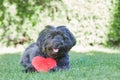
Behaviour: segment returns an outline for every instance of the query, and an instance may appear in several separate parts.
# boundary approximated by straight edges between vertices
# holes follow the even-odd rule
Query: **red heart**
[[[50,58],[46,58],[39,56],[37,56],[33,58],[32,63],[33,67],[37,70],[35,71],[42,72],[40,71],[44,72],[48,72],[48,71],[56,66],[56,61],[54,59]]]

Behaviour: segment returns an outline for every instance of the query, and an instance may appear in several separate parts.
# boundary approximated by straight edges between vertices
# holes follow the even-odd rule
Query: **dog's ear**
[[[44,49],[43,48],[44,43],[46,34],[48,33],[48,29],[46,28],[40,32],[37,40],[36,43],[40,50]]]
[[[51,29],[55,28],[51,25],[48,25],[44,27],[47,29]]]
[[[66,26],[59,26],[56,28],[63,32],[65,36],[66,36],[68,40],[67,39],[66,44],[70,44],[69,45],[71,49],[76,43],[76,40],[74,36]]]
[[[41,31],[39,34],[39,36],[36,42],[36,43],[40,50],[42,50],[42,48],[44,41],[45,34],[44,31]]]
[[[52,30],[56,27],[49,25],[48,25],[44,27],[46,28],[42,30],[39,34],[39,36],[36,42],[37,46],[41,49],[39,50],[43,50],[44,43],[47,33],[48,35],[51,31]]]

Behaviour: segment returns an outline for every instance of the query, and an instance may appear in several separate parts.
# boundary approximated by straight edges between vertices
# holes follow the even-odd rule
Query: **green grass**
[[[0,57],[0,80],[119,80],[120,78],[120,54],[118,53],[109,54],[105,52],[90,51],[90,52],[83,53],[73,52],[70,53],[71,66],[70,70],[66,71],[50,73],[22,73],[21,71],[22,67],[19,65],[20,53],[12,54],[1,54]]]

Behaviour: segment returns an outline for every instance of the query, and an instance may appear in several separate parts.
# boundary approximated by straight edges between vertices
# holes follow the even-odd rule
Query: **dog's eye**
[[[50,48],[48,48],[48,50],[53,50]]]
[[[68,40],[68,39],[67,35],[64,35],[63,39],[64,37],[64,40]]]
[[[65,36],[64,39],[65,40],[69,40],[69,38]]]
[[[48,34],[47,39],[52,37],[53,36],[49,35]]]

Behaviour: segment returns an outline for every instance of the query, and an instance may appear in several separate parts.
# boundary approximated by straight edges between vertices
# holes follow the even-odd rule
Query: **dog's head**
[[[49,56],[55,58],[65,55],[76,43],[76,41],[74,37],[70,31],[64,26],[53,27],[51,26],[47,26],[40,34],[38,40],[37,39],[37,44],[40,49],[41,50],[43,50],[41,51],[45,53]]]

